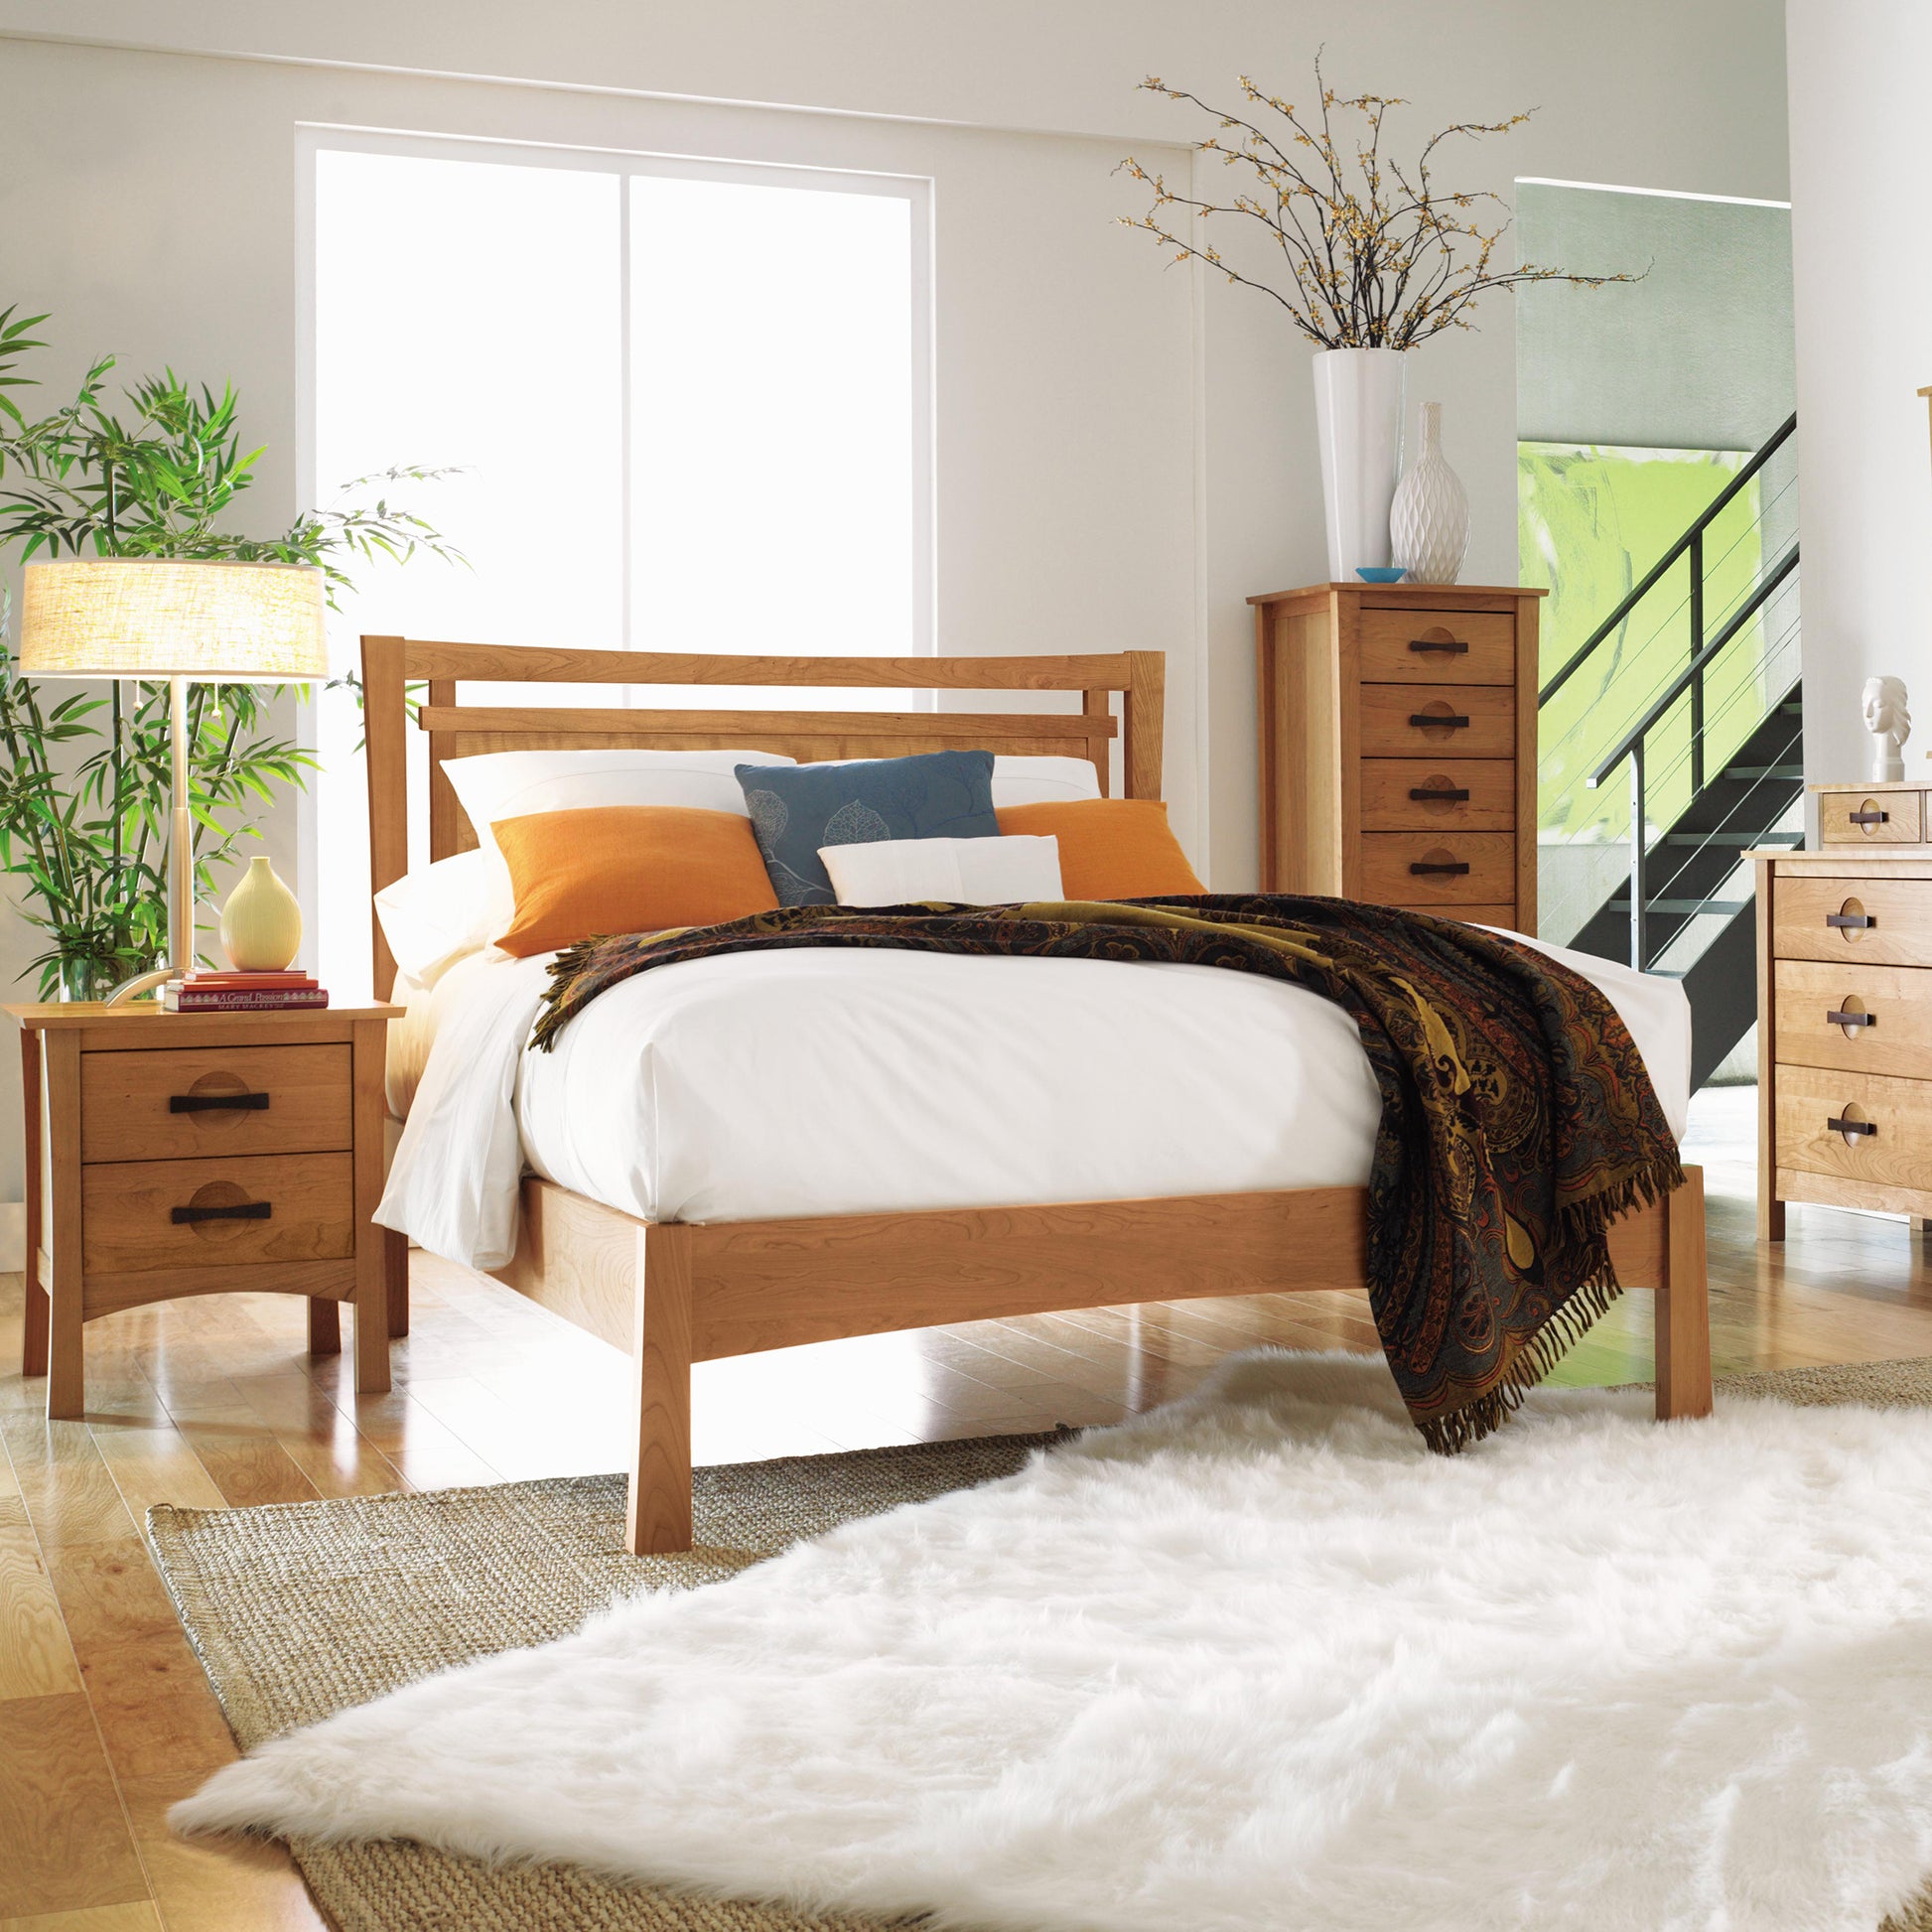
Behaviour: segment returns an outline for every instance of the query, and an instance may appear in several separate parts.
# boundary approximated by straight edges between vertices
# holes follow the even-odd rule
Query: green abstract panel
[[[1549,588],[1541,629],[1542,678],[1546,680],[1568,660],[1749,460],[1749,452],[1709,452],[1526,442],[1519,444],[1519,545],[1522,583]],[[1629,780],[1619,771],[1594,791],[1585,785],[1588,775],[1688,662],[1692,647],[1689,559],[1673,567],[1543,711],[1540,736],[1539,829],[1544,841],[1603,843],[1628,839]],[[1754,477],[1712,524],[1704,539],[1705,632],[1710,635],[1757,583],[1761,562],[1758,480]],[[1706,674],[1707,764],[1714,771],[1745,739],[1763,715],[1758,673],[1764,646],[1758,620],[1752,619]],[[1686,695],[1650,735],[1647,769],[1650,825],[1668,826],[1690,801],[1690,703]]]

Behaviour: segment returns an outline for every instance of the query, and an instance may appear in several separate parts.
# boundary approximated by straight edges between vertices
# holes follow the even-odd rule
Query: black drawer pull
[[[1416,713],[1410,715],[1409,722],[1413,727],[1444,727],[1452,729],[1467,728],[1471,721],[1467,715]]]
[[[1848,822],[1854,825],[1874,825],[1888,822],[1888,813],[1882,810],[1864,811],[1861,810],[1848,815]]]
[[[1876,1136],[1877,1128],[1874,1123],[1839,1118],[1829,1118],[1826,1124],[1828,1131],[1848,1135],[1871,1137]]]
[[[1453,787],[1416,787],[1410,789],[1409,796],[1412,801],[1429,801],[1438,800],[1453,802],[1466,802],[1471,795],[1467,788]]]
[[[1876,921],[1873,916],[1863,913],[1835,912],[1826,915],[1827,927],[1847,929],[1867,929],[1875,927]]]
[[[202,1206],[179,1205],[172,1208],[172,1220],[176,1225],[217,1220],[266,1220],[272,1217],[271,1202],[262,1201],[233,1204]]]
[[[1468,641],[1456,639],[1436,639],[1421,638],[1409,640],[1407,647],[1413,653],[1438,652],[1449,654],[1466,654],[1469,649]]]
[[[232,1094],[213,1093],[204,1094],[191,1093],[170,1095],[169,1112],[179,1114],[185,1114],[225,1110],[250,1111],[266,1111],[270,1105],[270,1095],[264,1091]]]
[[[1845,1011],[1829,1011],[1826,1016],[1826,1024],[1847,1028],[1869,1028],[1875,1025],[1875,1016],[1867,1013]]]
[[[1440,862],[1418,861],[1410,863],[1409,872],[1414,876],[1437,875],[1464,876],[1470,872],[1469,862]]]

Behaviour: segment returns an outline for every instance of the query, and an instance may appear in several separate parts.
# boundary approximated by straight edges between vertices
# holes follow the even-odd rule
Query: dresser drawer
[[[1865,878],[1853,880],[1779,872],[1773,891],[1772,946],[1774,958],[1894,965],[1932,965],[1932,880]]]
[[[351,1049],[346,1043],[88,1052],[81,1055],[81,1159],[85,1163],[192,1158],[227,1154],[259,1155],[340,1150],[351,1147]]]
[[[1362,826],[1367,831],[1436,830],[1512,830],[1515,823],[1515,763],[1511,759],[1378,759],[1363,760],[1360,777]]]
[[[82,1266],[90,1274],[184,1267],[216,1268],[247,1263],[346,1258],[355,1251],[352,1155],[338,1154],[97,1164],[82,1171]]]
[[[1780,1169],[1845,1177],[1871,1185],[1932,1190],[1932,1083],[1791,1065],[1780,1061],[1776,1069],[1776,1164]]]
[[[1422,758],[1451,754],[1464,758],[1500,759],[1513,758],[1515,747],[1515,693],[1511,687],[1470,685],[1446,692],[1441,686],[1364,683],[1360,688],[1360,753],[1366,758]]]
[[[1880,1073],[1910,1079],[1932,1079],[1932,970],[1848,963],[1844,965],[1785,959],[1774,963],[1775,1058],[1810,1067]]]
[[[1372,682],[1418,681],[1462,684],[1513,685],[1516,674],[1516,634],[1514,618],[1505,614],[1363,609],[1359,616],[1358,642],[1362,679]]]
[[[1820,794],[1820,839],[1824,845],[1920,843],[1924,839],[1923,794],[1916,791],[1885,791],[1862,795],[1851,791],[1828,791]]]
[[[1459,903],[1451,905],[1406,902],[1398,908],[1419,911],[1472,925],[1498,926],[1512,931],[1520,929],[1515,905],[1511,903],[1493,904]]]
[[[1515,840],[1509,833],[1454,833],[1433,831],[1408,833],[1365,833],[1360,839],[1361,897],[1367,901],[1426,908],[1496,904],[1512,900],[1515,893]]]

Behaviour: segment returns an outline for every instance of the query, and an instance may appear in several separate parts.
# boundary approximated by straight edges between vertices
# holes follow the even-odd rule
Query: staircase
[[[1750,852],[1754,847],[1803,844],[1802,711],[1797,673],[1796,415],[1788,419],[1541,689],[1543,709],[1578,676],[1590,694],[1585,717],[1543,750],[1540,824],[1546,861],[1566,825],[1583,817],[1599,853],[1604,819],[1600,804],[1582,805],[1583,795],[1620,784],[1627,789],[1622,876],[1571,934],[1549,933],[1584,951],[1682,979],[1693,1013],[1693,1085],[1703,1085],[1743,1036],[1756,1017],[1755,929]],[[1732,561],[1730,608],[1708,615],[1709,553],[1722,518],[1723,561],[1757,560],[1747,587],[1738,589]],[[1732,509],[1755,482],[1754,497]]]

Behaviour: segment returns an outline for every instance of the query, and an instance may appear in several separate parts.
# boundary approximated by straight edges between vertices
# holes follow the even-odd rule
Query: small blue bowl
[[[1363,581],[1375,584],[1395,584],[1403,580],[1408,574],[1406,568],[1392,567],[1357,567],[1356,574]]]

